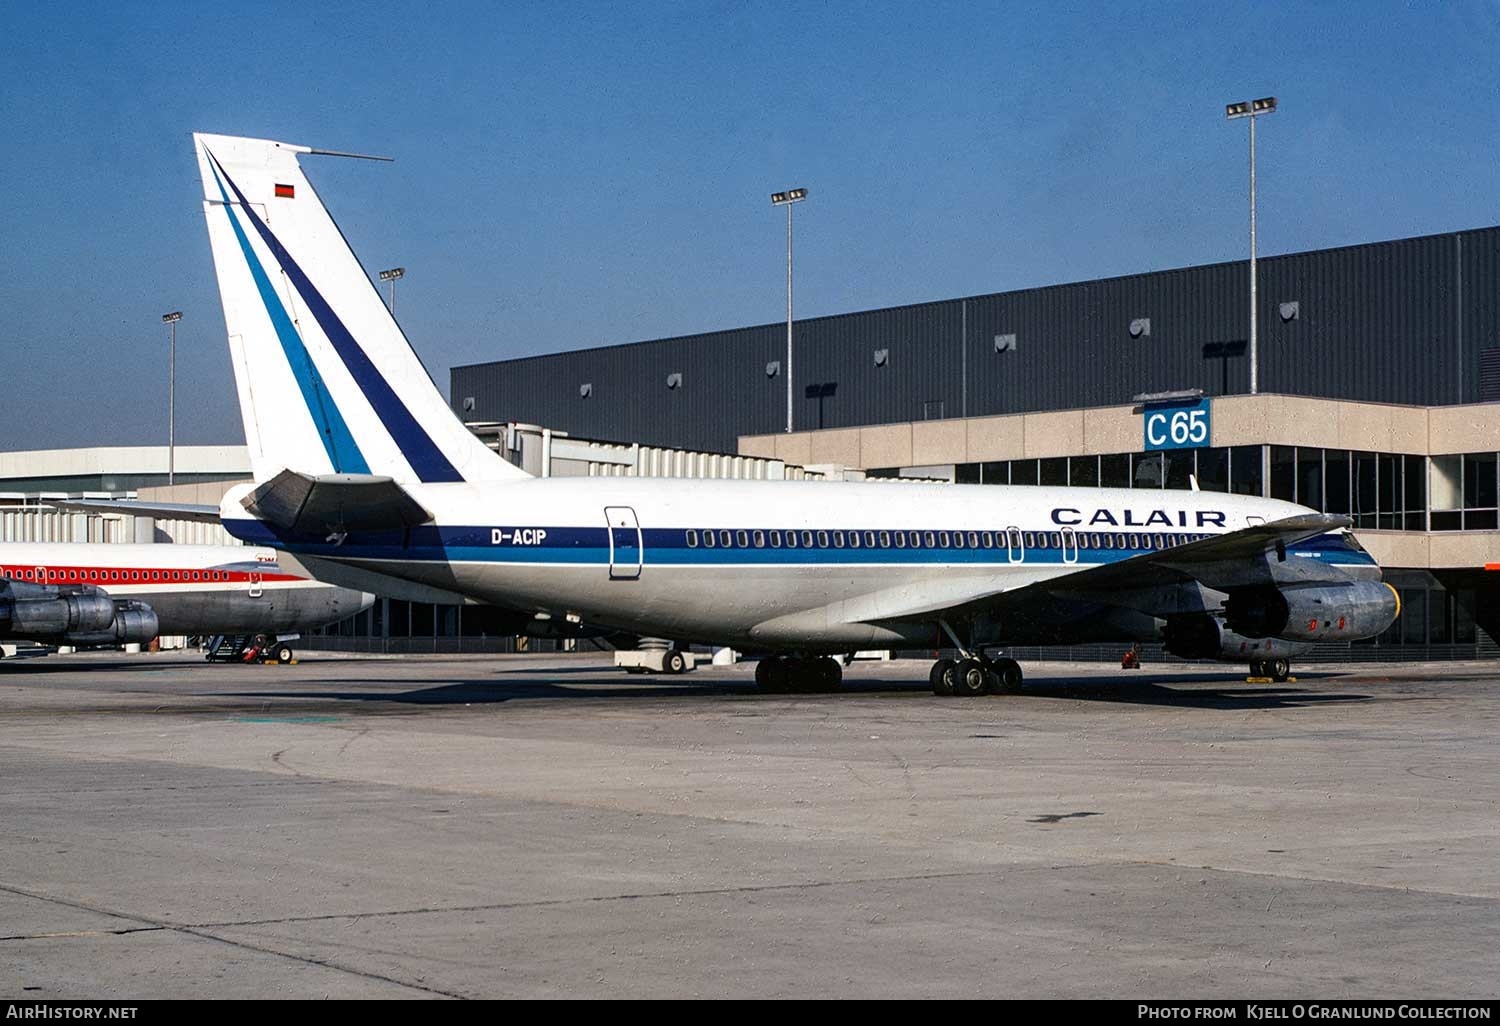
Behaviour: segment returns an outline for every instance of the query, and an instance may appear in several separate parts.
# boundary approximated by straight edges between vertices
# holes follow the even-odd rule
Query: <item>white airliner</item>
[[[1280,678],[1297,643],[1364,639],[1385,630],[1399,612],[1394,590],[1380,582],[1380,569],[1345,530],[1348,520],[1270,499],[1213,493],[1082,488],[531,478],[482,445],[449,409],[299,166],[299,156],[321,151],[266,140],[195,135],[206,215],[255,481],[230,491],[219,509],[225,528],[244,541],[293,552],[320,579],[381,591],[376,581],[412,582],[501,606],[687,642],[708,642],[771,654],[757,668],[757,682],[769,691],[836,687],[841,671],[830,655],[865,647],[953,647],[962,659],[937,661],[930,676],[937,693],[970,695],[1019,688],[1021,667],[989,653],[1004,646],[1160,639],[1180,655],[1242,659]]]
[[[193,636],[265,634],[272,643],[271,652],[284,663],[293,657],[287,636],[348,617],[372,605],[373,595],[316,581],[291,556],[267,548],[215,545],[139,544],[0,543],[0,639],[79,645],[112,645],[147,641],[162,634]]]

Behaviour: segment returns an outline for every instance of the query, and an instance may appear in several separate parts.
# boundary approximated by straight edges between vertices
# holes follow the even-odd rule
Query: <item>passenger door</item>
[[[609,541],[609,579],[614,580],[634,580],[640,577],[643,560],[643,536],[635,511],[630,507],[617,506],[604,508]]]

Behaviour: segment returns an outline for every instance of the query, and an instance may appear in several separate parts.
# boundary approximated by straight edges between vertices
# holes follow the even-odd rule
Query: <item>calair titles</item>
[[[1061,526],[1114,527],[1155,527],[1198,529],[1208,527],[1225,527],[1226,514],[1220,511],[1200,510],[1142,510],[1127,508],[1123,510],[1095,509],[1091,513],[1077,508],[1060,507],[1052,510],[1051,516],[1054,523]]]

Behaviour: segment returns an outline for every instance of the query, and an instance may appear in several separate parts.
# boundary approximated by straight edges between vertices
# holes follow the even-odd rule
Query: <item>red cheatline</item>
[[[1500,563],[1488,563],[1484,566],[1487,571],[1500,571]]]
[[[294,186],[289,184],[281,184],[279,183],[275,185],[275,196],[279,198],[294,198],[295,190]]]

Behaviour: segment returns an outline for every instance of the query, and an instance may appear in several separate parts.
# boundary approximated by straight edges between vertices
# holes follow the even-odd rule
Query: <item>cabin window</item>
[[[948,532],[944,531],[942,532],[938,532],[938,547],[943,548],[948,548],[950,545],[950,537]]]
[[[866,531],[864,534],[864,542],[866,547],[873,548],[877,546],[876,532],[872,531]]]
[[[1025,548],[1030,548],[1035,547],[1035,536],[1034,532],[1024,532],[1022,536]]]
[[[964,532],[953,532],[953,543],[955,547],[961,548],[965,547],[965,537]]]
[[[828,532],[824,531],[819,531],[817,534],[817,539],[818,547],[823,548],[827,548],[829,545],[829,541]]]
[[[936,548],[936,537],[934,532],[929,531],[925,532],[924,539],[923,539],[927,548]]]
[[[718,537],[720,547],[732,547],[732,535],[730,531],[726,530],[719,530]]]
[[[753,541],[754,547],[759,548],[765,547],[766,541],[764,532],[760,530],[753,531]]]
[[[849,534],[849,544],[851,548],[860,548],[862,545],[862,540],[861,533],[857,531],[851,531]]]
[[[980,545],[978,532],[971,532],[973,531],[967,533],[967,543],[970,548],[978,548]]]
[[[813,532],[809,531],[803,531],[801,534],[802,544],[804,548],[812,548],[814,543]]]
[[[786,543],[787,547],[792,548],[798,547],[798,533],[795,531],[788,531],[786,534]]]
[[[742,548],[748,547],[749,543],[749,539],[747,531],[743,530],[736,531],[736,541],[738,546]]]
[[[698,547],[698,538],[696,530],[687,530],[685,536],[687,547],[692,548]]]
[[[716,547],[716,538],[713,531],[709,530],[704,532],[704,545],[707,547]]]
[[[835,548],[843,548],[845,539],[843,531],[835,531],[833,534],[833,543]]]
[[[992,548],[994,544],[994,537],[992,532],[987,531],[981,533],[982,544],[984,548]]]
[[[770,547],[777,548],[781,547],[781,534],[779,530],[773,530],[769,532]]]
[[[906,548],[906,533],[898,531],[894,533],[893,540],[896,548]]]
[[[921,548],[921,533],[916,531],[912,531],[908,533],[908,541],[911,548]]]
[[[1165,536],[1158,534],[1152,536],[1153,547],[1159,550],[1165,548]]]

